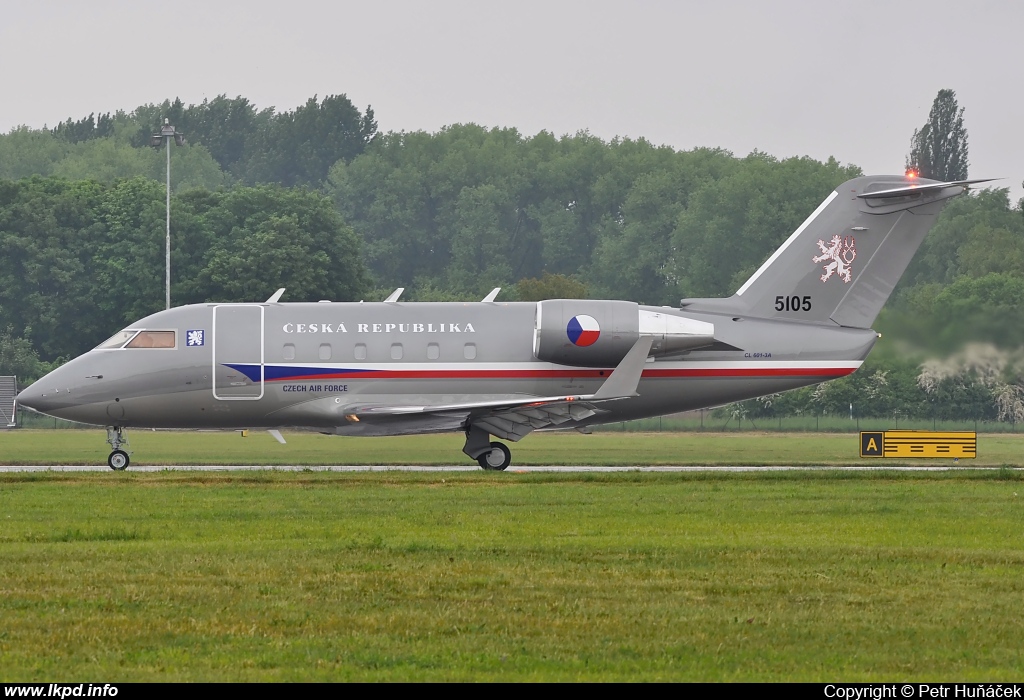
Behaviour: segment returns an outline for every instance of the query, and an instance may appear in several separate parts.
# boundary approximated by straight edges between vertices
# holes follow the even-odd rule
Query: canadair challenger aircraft
[[[574,429],[713,406],[844,377],[859,368],[879,336],[870,327],[946,202],[980,180],[942,182],[898,176],[857,177],[837,188],[729,299],[683,299],[679,308],[642,306],[629,301],[556,299],[538,302],[496,302],[497,290],[475,303],[402,303],[399,290],[379,303],[280,303],[282,289],[264,303],[196,304],[158,312],[130,325],[96,348],[45,376],[18,395],[20,404],[51,416],[108,427],[109,467],[120,471],[129,465],[125,428],[264,428],[280,440],[280,427],[301,427],[339,435],[376,436],[460,431],[467,435],[463,451],[485,469],[503,470],[511,463],[510,449],[491,436],[515,442],[535,430]]]

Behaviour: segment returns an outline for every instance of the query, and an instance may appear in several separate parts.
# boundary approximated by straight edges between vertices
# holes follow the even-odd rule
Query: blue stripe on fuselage
[[[263,374],[265,381],[318,379],[335,377],[340,378],[356,375],[365,375],[379,371],[371,369],[331,368],[313,367],[293,367],[266,365]],[[260,365],[225,363],[226,366],[242,373],[251,381],[260,382]]]

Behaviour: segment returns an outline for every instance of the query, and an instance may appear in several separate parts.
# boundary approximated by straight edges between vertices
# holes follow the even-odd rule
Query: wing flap
[[[478,412],[519,409],[527,411],[535,407],[544,407],[552,404],[569,403],[576,401],[586,401],[596,398],[592,395],[568,395],[566,396],[542,397],[535,396],[518,399],[511,398],[499,400],[448,404],[422,405],[379,405],[351,406],[346,408],[346,413],[360,417],[387,416],[396,416],[421,413],[442,414],[440,413]]]

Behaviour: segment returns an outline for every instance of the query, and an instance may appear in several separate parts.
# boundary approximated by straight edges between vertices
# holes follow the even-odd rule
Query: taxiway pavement
[[[759,472],[782,471],[842,471],[859,472],[884,471],[935,472],[961,470],[993,470],[999,468],[950,465],[946,466],[908,466],[902,465],[880,466],[755,466],[749,465],[725,466],[511,466],[507,473],[631,472]],[[425,466],[408,465],[404,466],[355,465],[315,466],[291,465],[263,466],[239,465],[177,465],[173,466],[131,465],[127,471],[134,472],[186,471],[273,471],[296,472],[308,471],[353,472],[462,472],[483,471],[480,467],[471,465]],[[106,465],[0,466],[0,472],[96,472],[111,471]]]

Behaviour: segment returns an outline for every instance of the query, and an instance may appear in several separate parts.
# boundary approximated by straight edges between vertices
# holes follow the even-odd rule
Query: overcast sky
[[[965,110],[972,177],[1005,177],[1014,200],[1024,195],[1024,94],[1022,90],[1024,3],[1011,1],[927,2],[726,1],[454,2],[226,1],[4,0],[0,14],[0,132],[22,124],[35,127],[178,96],[188,104],[221,94],[246,96],[259,107],[293,108],[311,96],[344,93],[361,109],[372,104],[381,130],[434,130],[457,121],[516,128],[529,135],[545,129],[560,135],[586,129],[602,138],[639,137],[680,149],[721,147],[743,156],[755,148],[781,158],[802,155],[860,165],[867,174],[902,172],[912,131],[924,123],[937,90],[951,87]]]

